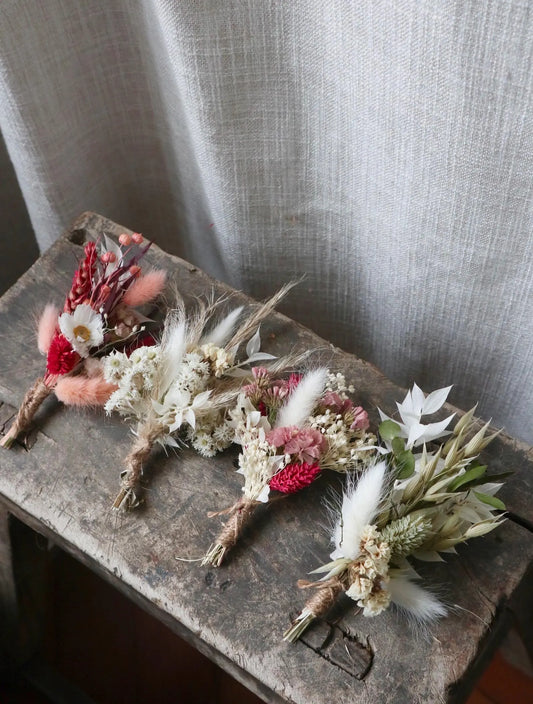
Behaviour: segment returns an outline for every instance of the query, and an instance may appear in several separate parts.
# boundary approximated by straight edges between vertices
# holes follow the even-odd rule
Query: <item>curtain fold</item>
[[[231,284],[261,298],[294,276],[308,275],[285,305],[285,311],[333,342],[373,362],[398,383],[408,385],[414,380],[428,390],[454,382],[452,401],[466,408],[480,398],[479,412],[518,437],[533,442],[532,206],[533,202],[532,81],[533,28],[528,4],[517,0],[446,1],[412,0],[360,2],[210,0],[182,3],[165,0],[115,0],[108,2],[57,0],[4,0],[0,5],[0,125],[40,248],[45,249],[80,211],[93,209],[140,232]]]

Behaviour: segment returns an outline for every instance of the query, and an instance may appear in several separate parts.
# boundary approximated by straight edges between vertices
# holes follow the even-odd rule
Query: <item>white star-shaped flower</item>
[[[378,408],[382,420],[392,420],[400,426],[401,430],[400,437],[407,438],[406,449],[411,449],[448,434],[447,427],[453,418],[454,414],[439,422],[427,424],[421,422],[422,416],[434,413],[440,409],[445,402],[452,387],[445,387],[434,391],[427,396],[423,392],[415,383],[412,389],[407,394],[402,403],[396,403],[402,422],[398,422],[388,416]]]

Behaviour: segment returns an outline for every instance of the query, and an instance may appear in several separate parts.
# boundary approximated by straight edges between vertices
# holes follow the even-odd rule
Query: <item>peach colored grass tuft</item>
[[[55,391],[57,398],[66,405],[83,406],[103,406],[106,402],[111,394],[117,389],[116,385],[107,382],[100,376],[88,378],[84,376],[61,377],[56,386]]]
[[[54,305],[50,303],[45,306],[38,323],[37,336],[38,350],[45,356],[48,352],[58,323],[59,309]]]
[[[162,270],[152,270],[141,276],[135,281],[126,292],[122,301],[128,306],[133,307],[139,306],[154,300],[163,290],[166,282],[166,272]]]

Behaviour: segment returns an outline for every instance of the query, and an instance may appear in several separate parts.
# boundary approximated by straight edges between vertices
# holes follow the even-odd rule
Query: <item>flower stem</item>
[[[286,630],[283,635],[283,640],[291,643],[296,642],[316,618],[315,615],[306,609],[295,619],[295,620],[289,629]]]
[[[52,388],[46,384],[43,378],[39,378],[27,392],[23,400],[16,417],[10,429],[0,442],[0,446],[8,449],[12,447],[18,436],[27,431],[36,412],[46,398],[51,394]]]

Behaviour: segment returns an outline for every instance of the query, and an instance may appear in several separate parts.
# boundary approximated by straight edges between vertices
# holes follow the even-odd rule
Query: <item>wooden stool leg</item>
[[[4,507],[0,505],[0,674],[8,670],[14,664],[17,635],[18,607],[14,573],[12,549],[9,526],[10,520],[10,514]]]
[[[0,504],[0,674],[7,672],[21,665],[34,655],[42,640],[46,605],[46,567],[48,559],[47,550],[39,545],[40,536],[11,515],[6,507]]]
[[[513,615],[516,628],[528,653],[531,664],[533,665],[533,565],[529,567],[525,578],[514,596],[510,605],[510,609]]]

